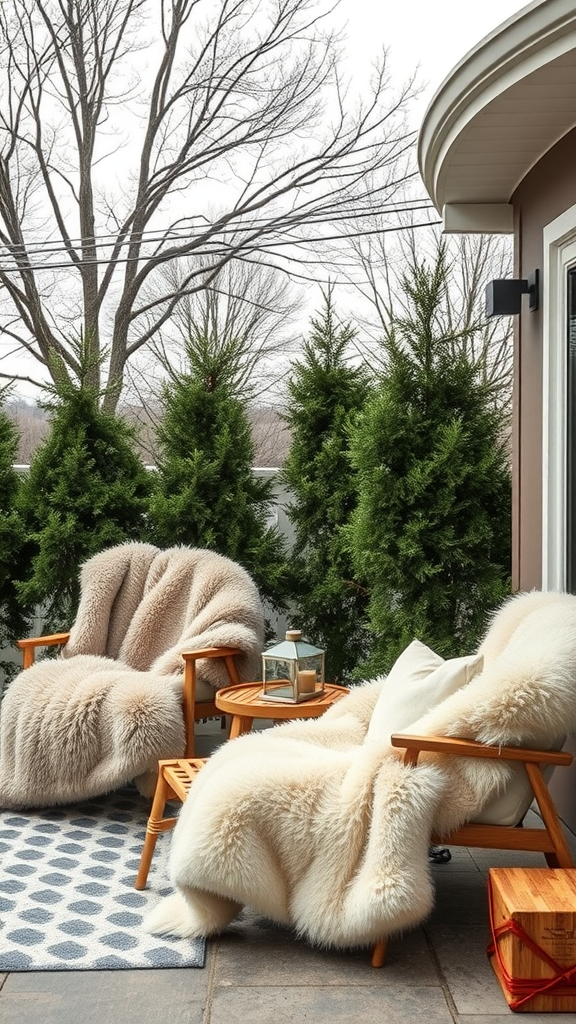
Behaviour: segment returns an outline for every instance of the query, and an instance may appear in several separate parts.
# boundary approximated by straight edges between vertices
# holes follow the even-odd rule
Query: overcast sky
[[[515,13],[528,5],[517,0],[482,0],[478,3],[472,3],[468,0],[383,0],[341,0],[339,18],[348,22],[349,51],[354,60],[361,61],[376,53],[379,46],[386,45],[389,50],[390,68],[396,82],[408,77],[420,65],[419,80],[424,87],[416,111],[420,121],[437,88],[463,56],[485,36]]]

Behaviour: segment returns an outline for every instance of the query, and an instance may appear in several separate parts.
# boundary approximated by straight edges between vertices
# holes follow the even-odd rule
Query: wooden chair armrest
[[[70,632],[62,632],[62,633],[30,638],[16,641],[17,647],[23,651],[23,668],[29,667],[33,664],[35,648],[43,646],[64,645],[67,643],[70,637]]]
[[[46,646],[58,644],[64,644],[69,640],[70,632],[61,633],[18,640],[16,645],[23,650],[29,647]]]
[[[470,740],[448,737],[393,734],[391,738],[392,746],[405,749],[413,754],[410,760],[415,762],[420,751],[429,751],[462,756],[521,761],[525,763],[561,765],[566,766],[572,763],[573,755],[567,752],[550,750],[546,751],[515,747],[489,745]]]
[[[201,649],[182,652],[182,657],[185,661],[192,660],[196,660],[206,658],[229,657],[241,654],[242,650],[236,647],[212,647]]]
[[[234,657],[242,653],[242,649],[235,647],[211,647],[182,652],[182,657],[184,661],[184,680],[183,695],[185,731],[185,758],[191,758],[195,756],[194,740],[194,722],[199,715],[217,713],[215,702],[196,701],[196,661],[208,658],[223,658],[226,671],[231,685],[238,685],[241,681],[235,664]]]

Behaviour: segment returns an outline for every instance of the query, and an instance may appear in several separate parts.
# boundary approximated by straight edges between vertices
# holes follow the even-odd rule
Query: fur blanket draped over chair
[[[263,609],[256,586],[247,572],[235,562],[208,550],[179,547],[163,550],[148,544],[131,542],[105,550],[87,561],[81,571],[81,602],[69,639],[59,658],[43,660],[20,673],[9,686],[0,709],[0,808],[43,806],[71,802],[108,792],[157,768],[157,759],[183,755],[184,729],[182,709],[183,651],[225,646],[241,648],[236,664],[242,679],[259,678],[264,631]],[[204,659],[197,662],[199,700],[212,698],[214,690],[230,682],[220,661]]]
[[[385,682],[382,678],[357,687],[319,719],[291,722],[227,742],[210,760],[199,775],[183,807],[171,841],[171,876],[176,892],[159,903],[145,923],[150,932],[204,937],[224,928],[244,904],[290,927],[316,944],[342,947],[369,943],[423,921],[433,905],[433,894],[427,853],[432,830],[445,834],[471,819],[505,787],[511,769],[503,762],[427,754],[417,767],[403,765],[401,752],[391,747],[386,727],[379,735],[365,735]],[[533,593],[514,597],[498,611],[482,646],[483,668],[468,683],[425,712],[403,732],[458,737],[494,744],[551,748],[566,732],[576,732],[576,596]]]

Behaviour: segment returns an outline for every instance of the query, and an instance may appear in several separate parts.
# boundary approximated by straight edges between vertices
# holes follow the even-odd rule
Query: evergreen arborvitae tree
[[[203,373],[194,365],[190,373],[173,373],[171,381],[164,388],[164,415],[157,432],[160,450],[154,492],[150,505],[148,539],[160,546],[180,544],[212,549],[242,565],[252,576],[262,597],[277,609],[285,608],[288,585],[285,543],[279,530],[269,522],[273,498],[273,482],[255,477],[253,472],[254,448],[249,420],[243,400],[234,394],[234,388],[225,374]]]
[[[82,562],[104,548],[132,539],[141,539],[151,488],[150,476],[133,449],[134,431],[119,417],[99,410],[97,393],[85,385],[79,386],[64,380],[53,387],[51,398],[45,403],[50,419],[49,435],[33,456],[28,476],[21,489],[19,504],[34,550],[30,575],[20,583],[20,591],[23,598],[43,606],[49,629],[69,628],[75,616],[79,598],[79,568]]]
[[[365,408],[351,439],[351,460],[357,474],[359,498],[349,532],[355,567],[368,581],[370,592],[369,616],[374,648],[365,670],[374,673],[387,671],[399,653],[415,636],[446,657],[470,653],[476,646],[486,624],[488,613],[509,593],[511,508],[511,486],[505,439],[505,424],[494,410],[488,389],[443,324],[442,310],[448,284],[443,248],[432,266],[415,262],[403,282],[406,299],[406,315],[393,321],[384,342],[388,363],[379,390]]]
[[[291,429],[291,445],[281,478],[294,496],[286,511],[295,529],[293,562],[296,592],[292,618],[309,638],[326,649],[326,674],[332,680],[343,680],[365,654],[367,590],[358,583],[346,543],[344,528],[356,503],[356,487],[347,454],[349,423],[365,403],[370,388],[365,369],[352,366],[346,356],[355,333],[349,324],[340,324],[335,314],[331,289],[325,294],[322,315],[311,320],[311,332],[304,345],[302,361],[295,366],[289,385],[290,404],[286,419]]]
[[[26,559],[26,535],[16,505],[20,481],[14,467],[18,450],[18,432],[5,411],[0,406],[0,648],[11,646],[18,639],[27,635],[31,611],[20,601],[15,583],[21,572],[21,565]],[[13,667],[8,662],[0,661],[0,666],[9,676]]]

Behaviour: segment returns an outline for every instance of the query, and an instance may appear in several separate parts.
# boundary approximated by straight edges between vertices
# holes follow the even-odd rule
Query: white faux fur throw
[[[151,545],[133,542],[107,549],[86,562],[81,571],[81,598],[78,614],[61,658],[43,660],[18,675],[11,683],[0,707],[0,808],[42,806],[70,802],[107,792],[151,771],[155,779],[158,759],[183,755],[184,731],[182,709],[183,651],[215,646],[237,646],[243,652],[236,660],[241,679],[259,679],[264,628],[261,600],[250,575],[236,563],[209,550],[176,547],[163,551]],[[197,697],[206,699],[229,680],[222,662],[206,659],[197,663]]]
[[[382,682],[378,680],[356,688],[318,720],[290,722],[227,742],[210,760],[197,779],[183,807],[171,843],[171,875],[176,892],[159,903],[145,924],[148,931],[190,936],[209,935],[223,929],[245,904],[275,920],[290,925],[314,943],[335,946],[365,944],[421,922],[432,908],[433,896],[427,852],[432,829],[447,833],[476,815],[506,782],[509,770],[505,763],[428,754],[417,768],[404,766],[401,753],[384,742],[363,741]],[[566,732],[576,732],[576,596],[533,593],[512,598],[497,614],[482,646],[484,666],[482,673],[404,731],[466,737],[490,743],[550,747]]]

